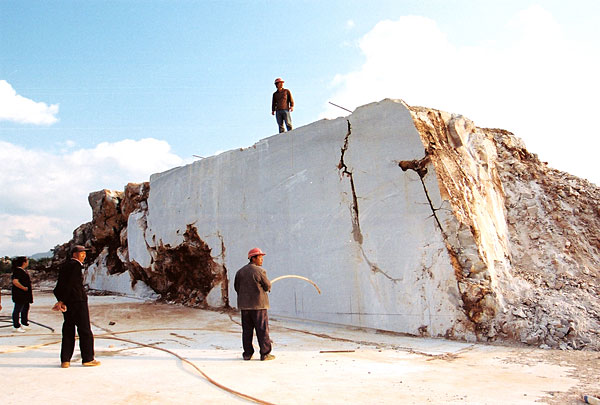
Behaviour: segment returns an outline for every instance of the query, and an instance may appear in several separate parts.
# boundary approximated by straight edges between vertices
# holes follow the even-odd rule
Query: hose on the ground
[[[115,336],[109,336],[103,335],[97,337],[103,339],[108,339],[121,341],[165,352],[174,356],[183,362],[191,366],[209,382],[219,388],[234,395],[259,404],[274,405],[273,403],[265,401],[232,389],[215,381],[200,369],[200,368],[190,361],[174,352],[167,349],[117,337]]]
[[[224,385],[217,382],[200,369],[200,368],[190,361],[174,352],[167,349],[131,340],[109,335],[138,332],[138,330],[131,330],[133,331],[117,332],[108,332],[107,334],[95,335],[94,338],[99,339],[115,340],[124,342],[165,352],[175,357],[194,368],[198,373],[210,383],[221,389],[234,395],[252,402],[265,405],[274,405],[273,403],[259,399],[232,389]],[[12,350],[7,350],[0,352],[2,354],[30,350],[61,343],[61,340],[41,344],[16,348]],[[142,331],[173,330],[171,329],[160,329],[146,329]]]

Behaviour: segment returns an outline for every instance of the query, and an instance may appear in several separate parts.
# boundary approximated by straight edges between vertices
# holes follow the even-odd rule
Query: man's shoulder
[[[82,268],[83,267],[81,263],[76,260],[71,258],[72,259],[67,260],[62,266],[63,269],[68,269],[66,270]]]
[[[27,274],[22,268],[16,267],[18,268],[13,269],[12,275],[11,277],[15,278],[20,277]]]
[[[266,270],[262,267],[254,264],[251,264],[253,273],[257,273],[266,274]]]
[[[236,274],[242,273],[248,271],[251,264],[249,264],[251,263],[247,264],[242,267],[238,270]]]
[[[239,269],[237,273],[243,273],[248,272],[252,273],[259,272],[264,272],[264,270],[263,268],[252,263],[249,263]]]

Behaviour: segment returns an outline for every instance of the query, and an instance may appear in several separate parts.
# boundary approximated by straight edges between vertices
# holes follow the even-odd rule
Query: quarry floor
[[[49,311],[55,299],[48,293],[37,293],[30,314],[31,320],[53,328],[54,332],[35,324],[26,334],[14,334],[8,320],[13,307],[8,295],[4,293],[0,318],[0,404],[107,404],[176,404],[198,402],[213,404],[252,403],[257,401],[227,391],[232,390],[265,403],[288,404],[418,404],[422,403],[457,404],[581,404],[581,395],[600,395],[600,352],[588,352],[540,350],[528,347],[510,347],[401,336],[314,322],[301,322],[272,315],[271,332],[276,360],[262,362],[256,358],[246,362],[241,359],[241,331],[238,314],[209,311],[113,296],[93,296],[89,299],[97,357],[102,363],[101,367],[87,368],[81,367],[78,347],[70,369],[60,369],[59,363],[62,314]],[[219,387],[208,381],[205,375],[224,387]]]

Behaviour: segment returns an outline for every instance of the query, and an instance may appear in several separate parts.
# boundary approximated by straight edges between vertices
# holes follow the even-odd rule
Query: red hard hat
[[[276,78],[274,82],[274,84],[276,84],[280,82],[282,83],[285,81],[280,78]]]
[[[250,259],[255,256],[264,255],[266,254],[260,250],[262,249],[258,248],[252,248],[248,253],[248,259]]]

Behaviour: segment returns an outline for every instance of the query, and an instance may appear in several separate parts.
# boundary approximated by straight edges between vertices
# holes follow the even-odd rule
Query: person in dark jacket
[[[294,109],[294,101],[292,96],[290,90],[283,88],[284,81],[280,78],[276,78],[274,83],[277,89],[273,94],[272,99],[272,115],[275,115],[279,129],[279,133],[283,133],[285,131],[284,124],[288,131],[292,131],[292,124],[291,113]]]
[[[14,303],[14,309],[12,314],[13,326],[15,332],[23,333],[30,329],[28,320],[28,316],[30,305],[33,301],[32,285],[30,277],[26,270],[28,263],[27,257],[19,256],[12,261],[13,272],[11,277],[12,283],[12,299]]]
[[[75,327],[79,338],[79,344],[83,366],[97,366],[101,363],[94,358],[94,339],[90,324],[87,296],[83,284],[83,262],[86,256],[85,246],[77,245],[71,249],[72,257],[60,268],[57,284],[53,292],[58,301],[52,309],[63,312],[64,321],[62,329],[62,339],[60,359],[62,368],[68,368],[75,348]]]
[[[255,329],[260,349],[260,360],[271,360],[276,357],[270,353],[272,346],[269,334],[268,315],[269,301],[267,293],[271,288],[271,283],[267,277],[266,272],[262,267],[264,253],[258,248],[254,248],[248,252],[249,263],[236,272],[234,283],[234,288],[237,294],[237,306],[241,310],[242,332],[243,356],[243,360],[250,360],[255,352],[252,343],[254,331]]]

